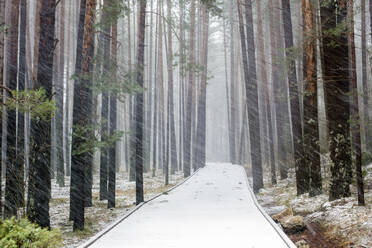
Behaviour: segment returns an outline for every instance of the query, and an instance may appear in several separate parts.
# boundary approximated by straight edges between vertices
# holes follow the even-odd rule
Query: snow
[[[322,235],[329,240],[337,240],[342,247],[372,247],[372,205],[372,164],[363,167],[365,174],[364,181],[366,206],[358,206],[357,197],[357,190],[355,185],[351,185],[352,197],[344,198],[330,202],[327,189],[328,184],[327,180],[323,181],[324,193],[315,197],[310,197],[306,194],[297,197],[296,191],[294,175],[285,180],[280,180],[277,185],[273,186],[269,183],[270,178],[265,176],[265,189],[261,189],[257,197],[260,203],[270,215],[277,213],[276,209],[283,207],[288,207],[292,209],[294,214],[304,216],[306,224],[316,224],[321,227]]]
[[[243,247],[268,248],[295,247],[280,229],[264,215],[256,205],[256,201],[248,186],[246,174],[242,167],[229,164],[209,164],[199,171],[189,180],[179,187],[145,204],[135,212],[94,243],[91,247],[108,247],[112,248],[119,247],[141,248],[172,247]]]
[[[107,200],[101,202],[98,198],[99,194],[99,179],[98,175],[94,175],[93,182],[93,207],[85,208],[85,213],[86,229],[82,232],[73,233],[72,228],[72,223],[69,219],[69,206],[70,178],[66,176],[65,181],[66,187],[59,187],[56,183],[55,179],[52,180],[52,197],[50,207],[51,222],[52,228],[58,229],[62,232],[63,240],[63,244],[65,248],[69,248],[76,247],[108,226],[119,217],[127,213],[133,209],[135,202],[135,183],[127,181],[129,176],[127,172],[121,172],[116,174],[116,208],[112,209],[107,209]],[[167,190],[184,179],[181,170],[174,175],[170,175],[170,185],[164,187],[164,177],[162,170],[158,170],[154,178],[151,172],[144,173],[144,179],[145,201]]]

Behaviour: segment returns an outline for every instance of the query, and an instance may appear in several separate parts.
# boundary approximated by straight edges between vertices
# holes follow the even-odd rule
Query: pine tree
[[[353,101],[351,109],[352,119],[351,123],[352,141],[352,145],[355,158],[356,177],[357,181],[358,199],[358,204],[361,206],[365,205],[364,192],[363,178],[362,171],[362,164],[361,141],[361,136],[360,132],[361,128],[360,122],[359,103],[359,98],[357,82],[357,72],[356,61],[355,48],[354,25],[354,6],[353,8],[354,0],[349,0],[348,13],[349,33],[348,38],[349,60],[349,75],[352,87],[353,93],[352,97]]]
[[[109,148],[109,158],[110,156],[108,171],[108,208],[115,208],[115,194],[116,172],[116,144]],[[111,33],[112,38],[111,43],[111,63],[110,63],[114,70],[114,74],[118,73],[117,72],[117,59],[118,39],[117,41],[118,35],[118,31],[117,20],[114,20],[112,24]],[[117,99],[115,93],[111,93],[110,98],[110,135],[115,135],[117,127],[116,125],[117,121]],[[117,1],[111,1],[111,7],[113,8],[117,7]]]
[[[135,117],[136,129],[136,144],[135,148],[136,164],[136,203],[137,205],[144,201],[143,182],[143,167],[144,163],[143,150],[143,133],[144,129],[143,122],[143,93],[138,93],[136,96],[137,99],[136,104],[136,113]],[[144,61],[144,49],[146,17],[146,0],[140,0],[140,9],[138,21],[138,36],[137,59],[137,82],[140,87],[143,87]]]
[[[337,28],[346,29],[345,23],[347,14],[347,8],[346,4],[338,5],[334,2],[327,2],[321,5],[321,18],[322,26],[323,48],[324,78],[326,108],[329,130],[330,155],[332,160],[332,164],[330,169],[331,175],[329,198],[333,200],[351,195],[349,187],[351,178],[350,172],[351,170],[351,152],[350,129],[350,98],[348,94],[350,85],[348,77],[348,45],[346,32],[336,32]]]
[[[81,52],[81,73],[76,76],[80,78],[75,82],[74,95],[73,124],[73,129],[72,146],[73,150],[72,159],[71,184],[71,201],[74,201],[71,205],[73,213],[72,217],[74,222],[73,227],[74,231],[80,230],[84,229],[84,208],[86,205],[87,183],[87,179],[90,175],[92,158],[92,149],[84,149],[84,146],[90,145],[86,142],[92,142],[88,139],[94,135],[90,127],[92,124],[92,90],[90,86],[92,78],[91,72],[93,67],[94,39],[94,31],[96,0],[88,0],[86,3],[84,27],[84,41]]]
[[[45,120],[33,118],[31,122],[31,130],[32,144],[30,149],[32,158],[30,165],[30,178],[29,195],[30,199],[29,204],[28,215],[30,219],[42,227],[50,227],[49,202],[51,195],[51,174],[50,155],[51,127],[49,122]],[[54,0],[42,0],[40,11],[40,32],[38,44],[38,60],[36,77],[38,81],[34,81],[33,89],[38,89],[43,88],[48,98],[52,98],[53,63],[53,59],[55,44],[55,14],[56,6]]]
[[[4,217],[7,218],[17,215],[17,211],[19,200],[19,190],[21,189],[19,183],[19,170],[17,162],[17,146],[16,148],[17,133],[16,116],[17,114],[15,109],[7,109],[6,112],[7,119],[6,124],[7,129],[6,134],[7,147],[6,156],[7,154],[6,163],[6,177],[4,203]],[[19,0],[13,0],[9,2],[8,9],[10,12],[9,20],[6,22],[9,27],[9,35],[6,36],[6,41],[8,50],[6,54],[7,58],[6,71],[6,86],[12,90],[17,90],[18,60],[18,53],[19,15]],[[10,94],[8,97],[12,97]]]
[[[79,20],[77,30],[77,34],[76,51],[75,74],[74,72],[75,78],[75,84],[78,84],[79,82],[77,78],[81,73],[83,47],[84,35],[84,27],[86,12],[86,0],[80,0]],[[74,220],[74,216],[76,212],[76,207],[81,207],[75,205],[79,199],[76,198],[78,193],[78,180],[79,178],[75,176],[77,171],[73,175],[72,171],[74,166],[71,162],[71,172],[70,195],[70,212],[69,219],[70,221]],[[75,93],[76,89],[74,87],[74,100],[75,98]],[[74,115],[74,110],[73,113]]]
[[[308,189],[310,196],[315,196],[322,193],[321,167],[320,158],[319,135],[318,110],[317,73],[316,41],[315,36],[315,26],[313,6],[310,0],[303,0],[303,17],[304,29],[303,33],[304,49],[304,77],[305,81],[304,108],[304,143],[306,152],[304,155],[306,159],[305,163],[296,169],[299,170],[297,181],[298,187],[297,189],[299,194],[305,193]],[[301,182],[310,187],[307,189],[301,186]],[[307,167],[304,169],[300,167]]]
[[[257,13],[258,23],[257,27],[258,31],[258,44],[257,42],[258,49],[258,53],[259,63],[262,68],[261,73],[261,77],[263,81],[265,94],[265,100],[267,111],[268,133],[268,137],[267,137],[269,145],[270,166],[271,178],[271,182],[274,186],[277,182],[276,175],[276,169],[274,145],[274,133],[272,121],[271,101],[269,91],[269,84],[267,76],[267,64],[265,56],[265,46],[263,38],[264,34],[262,24],[261,8],[261,4],[257,3]]]

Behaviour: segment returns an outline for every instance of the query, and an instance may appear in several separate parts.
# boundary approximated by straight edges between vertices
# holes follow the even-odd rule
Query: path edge
[[[254,203],[256,207],[264,217],[270,224],[274,229],[280,237],[289,248],[297,248],[296,246],[289,238],[284,232],[273,220],[266,212],[258,202],[258,201],[250,185],[247,174],[243,166],[238,165],[243,171],[245,176],[246,184]]]
[[[174,190],[184,184],[200,171],[200,170],[204,168],[200,168],[195,171],[188,177],[181,182],[169,189],[152,197],[152,198],[141,203],[124,215],[124,216],[120,217],[101,231],[96,234],[87,241],[80,245],[76,247],[79,248],[88,248],[105,235],[126,219],[143,207],[143,206],[152,201],[158,198],[163,195],[168,193]]]

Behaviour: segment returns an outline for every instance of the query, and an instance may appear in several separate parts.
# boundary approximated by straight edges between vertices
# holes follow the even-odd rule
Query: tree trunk
[[[56,142],[57,162],[56,160],[57,166],[57,182],[60,187],[64,187],[65,183],[64,182],[64,167],[63,144],[63,117],[64,111],[63,106],[64,90],[64,79],[65,59],[64,61],[65,51],[64,47],[65,41],[65,13],[66,5],[65,0],[59,4],[60,6],[60,28],[59,53],[60,51],[58,70],[59,74],[56,80],[57,84],[55,87],[56,91],[55,97],[57,110],[56,111],[55,122],[56,120]]]
[[[288,65],[288,79],[290,98],[291,119],[292,123],[292,128],[294,151],[294,157],[296,172],[296,180],[297,194],[299,195],[304,193],[308,191],[307,185],[308,185],[308,171],[304,165],[303,157],[304,151],[303,144],[302,127],[300,109],[299,95],[297,81],[296,68],[295,61],[292,57],[290,49],[293,47],[293,41],[292,24],[291,15],[290,0],[282,0],[282,10],[285,42],[286,56]]]
[[[248,115],[250,135],[251,153],[252,168],[253,182],[253,190],[256,192],[263,187],[263,175],[262,166],[260,134],[259,110],[258,105],[258,92],[256,72],[256,60],[254,40],[253,18],[252,13],[252,4],[251,0],[245,0],[246,16],[246,25],[248,50],[246,52],[242,48],[242,56],[248,56],[248,65],[244,65],[244,67],[249,66],[244,70],[245,78],[246,98],[248,110]],[[242,38],[242,43],[245,42]],[[242,31],[244,35],[244,30],[240,30]]]
[[[236,56],[235,49],[235,45],[234,41],[235,34],[234,29],[235,31],[234,24],[234,2],[236,1],[231,1],[230,4],[230,20],[229,18],[230,24],[230,110],[230,114],[229,137],[230,160],[234,165],[237,161],[236,144],[236,132],[235,103],[235,82],[236,84],[235,77],[235,54]]]
[[[201,66],[203,66],[203,70],[201,76],[199,94],[198,110],[198,114],[197,129],[196,139],[197,139],[196,145],[198,149],[196,151],[198,152],[194,155],[197,157],[196,162],[196,168],[198,169],[204,167],[206,163],[206,103],[207,98],[206,93],[207,87],[208,65],[208,49],[209,27],[209,14],[208,7],[203,3],[201,7],[202,11],[202,46],[201,52],[202,56],[201,61]]]
[[[82,58],[83,48],[84,34],[84,30],[85,26],[84,26],[86,14],[86,0],[80,0],[80,5],[79,20],[77,30],[76,54],[75,71],[74,75],[77,77],[81,74]],[[74,220],[75,211],[79,211],[80,205],[75,204],[79,201],[78,204],[80,203],[80,199],[76,199],[76,197],[79,193],[75,187],[80,186],[78,181],[79,179],[79,174],[76,175],[76,173],[81,173],[80,170],[82,168],[73,168],[74,166],[71,160],[71,176],[70,181],[71,179],[70,188],[70,214],[69,219],[70,221]],[[75,92],[78,88],[75,89],[75,85],[74,88],[74,96],[73,100],[74,102],[73,107],[76,108],[75,99]],[[78,84],[80,80],[75,79],[74,85]],[[76,170],[74,176],[72,173],[72,169]],[[74,113],[76,111],[73,111],[73,115]],[[72,136],[71,139],[72,142]]]
[[[171,9],[172,5],[171,0],[167,0],[168,16],[168,55],[168,107],[168,116],[169,114],[168,123],[169,128],[168,132],[170,136],[169,140],[170,144],[170,148],[166,149],[170,152],[171,174],[174,174],[178,167],[178,161],[176,137],[175,123],[174,104],[174,88],[173,83],[174,85],[173,72],[173,41],[172,37],[173,33],[172,32],[172,14]]]
[[[7,129],[6,134],[6,139],[7,143],[6,150],[6,180],[5,185],[4,208],[4,217],[9,218],[17,215],[17,208],[20,207],[19,204],[20,199],[19,190],[21,190],[20,183],[21,183],[18,179],[20,170],[18,162],[17,149],[17,125],[16,117],[17,113],[15,109],[6,109],[6,125]],[[10,34],[6,36],[6,62],[6,76],[5,81],[8,88],[12,90],[17,90],[18,58],[18,40],[19,28],[18,30],[19,22],[19,0],[13,0],[8,2],[7,9],[10,13],[9,17],[7,18],[6,23],[9,28],[8,33]],[[12,97],[9,93],[8,97]]]
[[[366,35],[366,0],[361,0],[361,41],[362,63],[362,74],[363,96],[364,117],[365,135],[365,141],[366,151],[369,156],[372,154],[372,146],[371,142],[372,138],[371,132],[372,130],[369,123],[369,113],[368,109],[369,95],[368,83],[367,66],[367,51],[366,42],[367,44]],[[370,1],[370,5],[372,6],[372,1]]]
[[[136,144],[135,148],[136,164],[136,203],[137,205],[144,201],[143,182],[143,166],[144,162],[143,151],[143,133],[144,129],[143,124],[143,93],[138,93],[136,97],[137,98],[136,105],[136,113],[135,117],[136,129]],[[140,0],[140,9],[138,23],[138,36],[137,59],[137,82],[140,87],[143,87],[144,61],[144,48],[146,17],[146,0]]]
[[[359,99],[358,89],[357,82],[357,73],[356,60],[355,49],[354,26],[354,6],[353,8],[354,0],[349,0],[348,12],[349,28],[348,44],[349,54],[349,75],[351,82],[353,93],[352,97],[353,101],[351,109],[352,117],[351,127],[352,135],[353,150],[355,157],[356,179],[357,179],[358,203],[361,207],[365,205],[363,180],[362,167],[361,139],[360,128]],[[364,36],[363,32],[361,36]],[[366,76],[364,73],[363,71],[363,75]],[[361,1],[364,2],[364,0]],[[365,70],[365,68],[362,69]]]
[[[79,80],[75,82],[74,97],[73,124],[73,130],[72,145],[73,149],[71,178],[71,182],[74,181],[74,183],[71,187],[71,196],[74,201],[72,206],[74,211],[73,217],[74,223],[73,227],[74,231],[80,230],[84,229],[84,208],[87,204],[87,187],[89,187],[89,179],[92,168],[92,155],[93,151],[90,149],[86,150],[82,149],[87,141],[81,136],[91,137],[94,135],[89,127],[92,125],[92,90],[90,86],[91,84],[92,76],[91,72],[93,67],[94,39],[94,29],[96,1],[94,0],[88,0],[86,4],[86,9],[84,29],[84,41],[81,56],[82,56],[81,65],[81,72],[79,76]],[[87,126],[88,130],[84,130]],[[83,132],[83,136],[80,132]]]
[[[2,86],[6,85],[4,81],[4,32],[0,32],[0,85]],[[5,0],[0,0],[0,27],[1,29],[5,28]],[[0,185],[2,185],[2,176],[3,166],[2,159],[3,151],[2,153],[3,148],[1,144],[0,146],[1,147],[0,154]],[[3,137],[2,133],[3,129],[3,119],[4,115],[2,109],[0,112],[0,137]],[[2,203],[0,200],[0,218],[2,215]],[[2,90],[0,92],[0,97],[2,97],[2,99],[5,92],[6,91]],[[0,199],[2,199],[2,190],[0,187]],[[2,143],[1,140],[0,143]]]
[[[32,142],[31,153],[32,161],[30,164],[30,180],[32,185],[30,194],[31,202],[30,200],[29,216],[30,220],[37,223],[40,227],[50,227],[49,208],[49,202],[51,195],[51,178],[50,155],[51,127],[49,122],[41,119],[32,119],[31,124],[31,132]],[[34,89],[44,88],[47,98],[52,98],[52,86],[53,76],[52,72],[53,68],[53,59],[55,44],[55,0],[42,0],[40,12],[40,32],[38,52],[37,81],[34,81]]]
[[[346,33],[335,34],[333,31],[341,23],[346,20],[347,7],[346,4],[337,6],[335,2],[328,2],[321,5],[321,14],[323,45],[324,55],[323,53],[325,94],[326,110],[329,126],[330,154],[333,163],[330,169],[331,173],[331,177],[329,197],[331,201],[337,199],[351,195],[350,194],[349,184],[350,186],[351,156],[350,129],[350,98],[348,94],[350,85],[348,77],[348,52],[347,37]]]
[[[267,136],[269,147],[269,156],[270,166],[271,178],[271,182],[274,186],[277,183],[275,162],[274,137],[271,112],[271,101],[269,92],[269,88],[267,74],[267,65],[265,57],[266,55],[265,50],[265,46],[263,38],[264,33],[263,32],[261,12],[261,4],[257,2],[257,13],[258,23],[257,27],[258,31],[258,53],[259,63],[262,68],[261,73],[261,77],[263,81],[265,94],[265,100],[267,111],[268,133],[268,138]]]
[[[306,153],[302,154],[305,158],[305,163],[296,167],[298,172],[297,179],[297,194],[299,195],[309,191],[311,196],[315,196],[322,193],[322,186],[321,169],[320,156],[319,135],[318,112],[317,71],[317,62],[316,39],[312,36],[316,30],[314,16],[314,11],[312,5],[311,0],[302,0],[303,25],[304,29],[303,33],[304,59],[303,64],[304,68],[303,72],[305,81],[305,93],[303,97],[304,103],[304,144]]]
[[[98,58],[103,61],[102,75],[103,79],[107,78],[110,73],[110,33],[111,29],[109,23],[109,15],[108,11],[110,0],[104,0],[103,5],[103,12],[101,21],[103,25],[103,28],[100,39],[102,43],[102,50],[103,48],[102,58]],[[108,185],[107,183],[108,173],[108,169],[110,162],[109,149],[104,147],[101,149],[100,170],[100,200],[107,200],[107,189]],[[107,136],[109,133],[109,95],[107,91],[103,90],[102,93],[101,123],[101,132],[103,136]],[[104,139],[103,142],[107,142]]]
[[[67,75],[66,87],[65,91],[66,97],[64,109],[65,111],[64,135],[64,139],[65,161],[66,176],[70,176],[70,168],[71,154],[70,145],[71,141],[70,136],[71,136],[70,129],[70,98],[71,100],[70,90],[71,86],[70,85],[70,77],[71,79],[70,70],[70,66],[71,61],[70,57],[74,56],[71,52],[71,30],[69,33],[68,31],[67,46],[67,60],[66,77]],[[68,22],[68,27],[71,27],[71,25],[72,1],[70,1],[69,4],[69,8],[68,13],[69,11]]]
[[[116,171],[116,144],[109,148],[109,154],[110,160],[108,170],[108,208],[115,208],[115,193]],[[118,42],[117,38],[118,34],[117,19],[112,24],[112,32],[111,34],[112,38],[111,42],[111,65],[114,69],[113,73],[114,73],[116,77],[117,69],[117,56]],[[117,99],[115,94],[111,92],[110,99],[110,135],[114,135],[114,133],[117,129]],[[113,7],[117,5],[117,1],[114,1],[115,5]]]
[[[184,162],[184,176],[185,178],[190,176],[192,164],[191,166],[191,139],[192,135],[191,131],[192,119],[192,104],[193,96],[192,98],[193,92],[193,86],[195,83],[194,71],[193,67],[195,63],[195,21],[196,23],[195,12],[196,9],[195,4],[195,0],[191,0],[190,21],[190,33],[189,38],[190,36],[189,45],[189,63],[191,66],[191,68],[188,68],[188,79],[187,102],[185,107],[186,109],[186,120],[185,133],[186,131]]]

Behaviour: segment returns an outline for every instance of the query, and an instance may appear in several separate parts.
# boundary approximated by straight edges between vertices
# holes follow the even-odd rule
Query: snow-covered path
[[[197,172],[192,178],[176,189],[146,204],[99,239],[89,247],[112,248],[116,247],[137,248],[166,248],[171,247],[204,248],[229,247],[234,248],[238,247],[257,248],[280,248],[295,247],[291,241],[263,215],[257,207],[250,191],[245,173],[242,167],[229,164],[209,164],[204,168]]]

